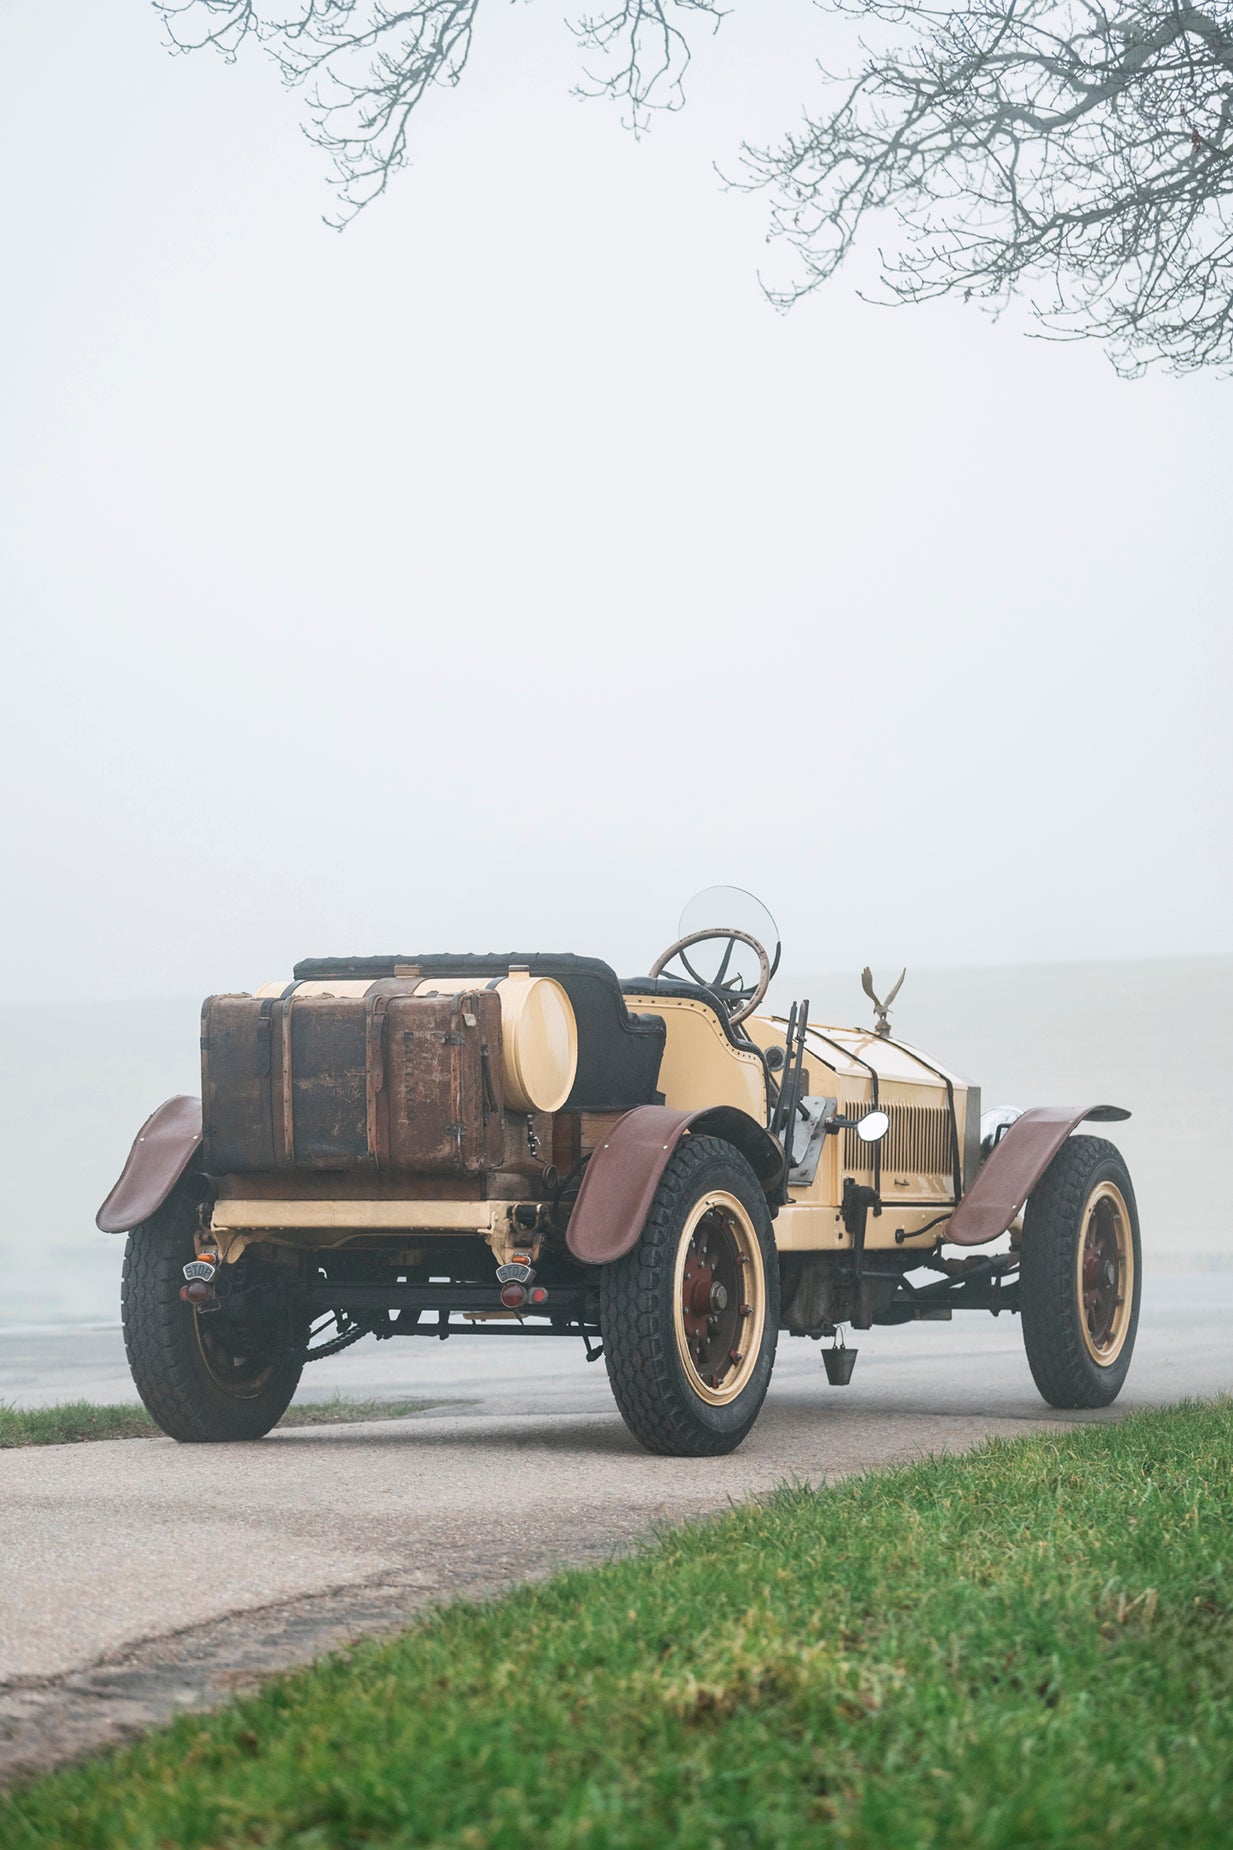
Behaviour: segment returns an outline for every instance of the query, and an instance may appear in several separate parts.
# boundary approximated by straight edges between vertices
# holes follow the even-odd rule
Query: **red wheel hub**
[[[724,1310],[728,1301],[728,1292],[721,1280],[717,1278],[715,1265],[698,1261],[692,1264],[687,1263],[683,1291],[683,1314],[687,1333],[692,1336],[700,1335],[708,1320]]]
[[[1119,1270],[1116,1232],[1107,1217],[1097,1212],[1090,1215],[1086,1229],[1082,1261],[1082,1293],[1084,1317],[1093,1342],[1100,1347],[1109,1340],[1119,1303],[1118,1290]]]
[[[741,1256],[720,1215],[713,1215],[701,1220],[687,1249],[681,1286],[681,1319],[686,1340],[698,1371],[710,1385],[717,1388],[730,1369],[744,1360],[738,1337],[742,1323],[751,1311],[743,1301]]]

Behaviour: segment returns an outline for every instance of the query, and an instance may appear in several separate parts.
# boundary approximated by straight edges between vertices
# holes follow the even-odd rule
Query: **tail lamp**
[[[508,1309],[518,1309],[524,1305],[541,1306],[548,1301],[548,1290],[542,1286],[529,1287],[518,1281],[507,1281],[500,1287],[500,1301]]]

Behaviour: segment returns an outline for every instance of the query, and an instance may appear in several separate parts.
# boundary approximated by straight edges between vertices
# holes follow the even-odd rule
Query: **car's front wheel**
[[[1036,1385],[1047,1402],[1061,1408],[1094,1408],[1110,1404],[1119,1393],[1129,1368],[1139,1317],[1142,1265],[1137,1209],[1128,1169],[1114,1145],[1098,1138],[1076,1135],[1064,1144],[1028,1201],[1022,1238],[1020,1305],[1027,1358]]]
[[[710,1457],[730,1452],[746,1437],[763,1403],[773,1367],[779,1320],[779,1277],[769,1210],[754,1171],[741,1154],[720,1138],[688,1136],[673,1155],[657,1190],[640,1242],[621,1259],[605,1268],[601,1277],[601,1318],[606,1364],[617,1405],[634,1436],[652,1453]]]
[[[195,1258],[196,1201],[182,1184],[152,1217],[128,1235],[122,1278],[122,1320],[127,1354],[135,1386],[148,1411],[165,1433],[182,1442],[218,1442],[257,1439],[265,1435],[285,1413],[298,1384],[304,1361],[287,1320],[258,1293],[238,1294],[236,1303],[202,1314],[180,1298],[184,1265]]]

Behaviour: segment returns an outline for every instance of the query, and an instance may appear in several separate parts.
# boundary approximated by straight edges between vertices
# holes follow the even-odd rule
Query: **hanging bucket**
[[[850,1382],[857,1354],[857,1349],[839,1346],[822,1351],[822,1359],[828,1382],[832,1385],[845,1385]]]

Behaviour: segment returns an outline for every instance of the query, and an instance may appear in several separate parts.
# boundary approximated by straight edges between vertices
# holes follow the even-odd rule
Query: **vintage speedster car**
[[[642,977],[621,981],[602,960],[558,954],[364,956],[305,960],[290,981],[204,1003],[201,1098],[173,1097],[144,1124],[97,1224],[129,1235],[121,1288],[127,1350],[139,1394],[162,1429],[184,1442],[261,1437],[285,1412],[306,1364],[364,1337],[570,1336],[604,1358],[619,1410],[642,1445],[665,1454],[724,1454],[747,1435],[766,1394],[779,1334],[838,1340],[822,1354],[830,1380],[847,1381],[854,1355],[841,1330],[949,1317],[957,1309],[1020,1313],[1030,1369],[1043,1396],[1057,1407],[1096,1407],[1114,1400],[1130,1365],[1142,1282],[1135,1194],[1118,1150],[1076,1126],[1129,1115],[1106,1104],[981,1111],[979,1090],[895,1036],[865,972],[878,1020],[871,1029],[817,1025],[804,1001],[782,1015],[761,1009],[780,953],[772,920],[748,931],[750,896],[715,888],[687,908],[680,936]]]

